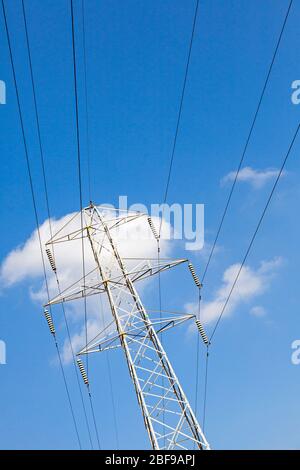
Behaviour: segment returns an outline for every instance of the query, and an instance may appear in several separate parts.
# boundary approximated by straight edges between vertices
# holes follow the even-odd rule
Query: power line
[[[300,123],[296,129],[289,147],[275,181],[262,213],[260,217],[245,254],[236,276],[233,283],[216,323],[209,340],[209,343],[207,347],[206,357],[205,374],[204,392],[203,415],[203,430],[204,432],[205,426],[207,399],[208,374],[209,352],[209,347],[222,318],[238,280],[247,259],[264,218],[278,183],[281,177],[285,167],[287,161],[297,136],[298,132],[300,128]],[[196,390],[196,398],[197,396],[197,388]]]
[[[165,204],[167,200],[168,194],[171,178],[175,154],[181,119],[188,75],[193,44],[196,25],[198,11],[199,5],[199,0],[196,0],[196,4],[193,19],[192,29],[189,46],[185,69],[184,76],[183,84],[181,92],[180,100],[173,142],[166,185],[163,202]],[[197,414],[197,397],[198,393],[199,371],[199,339],[197,345],[197,357],[196,388],[195,411]],[[162,214],[160,222],[158,241],[160,240],[163,220],[164,205],[163,205]],[[161,317],[161,289],[160,272],[159,274],[159,295],[160,315]],[[159,244],[157,249],[159,250]],[[199,300],[200,303],[201,296]]]
[[[262,102],[269,80],[275,60],[286,24],[293,1],[291,0],[288,7],[280,32],[268,71],[260,96],[258,103],[246,141],[238,167],[235,176],[219,225],[204,271],[201,281],[203,284],[216,246],[231,200],[247,149],[252,135]],[[203,415],[203,430],[205,426],[207,399],[208,374],[209,352],[209,346],[218,326],[229,301],[245,262],[251,249],[253,243],[260,226],[277,184],[282,172],[290,151],[291,147],[290,148],[286,158],[283,163],[283,166],[274,185],[264,210],[251,240],[249,246],[231,289],[217,321],[209,341],[207,348],[205,366],[204,392]],[[292,146],[296,137],[299,127],[298,128],[291,145]]]
[[[170,161],[165,191],[163,202],[166,203],[170,184],[174,160],[177,141],[181,119],[183,104],[184,100],[187,81],[189,69],[191,55],[193,43],[196,24],[198,10],[199,4],[199,0],[196,0],[196,5],[193,20],[192,31],[189,46],[187,59],[185,69],[184,77],[179,106],[174,137],[173,142]],[[160,225],[159,236],[161,233],[163,214],[162,215]]]
[[[240,275],[251,249],[258,232],[270,203],[280,178],[282,174],[291,151],[297,136],[300,127],[299,123],[295,132],[287,152],[283,161],[279,172],[273,186],[264,208],[251,239],[243,259],[226,300],[221,311],[211,335],[210,340],[211,341],[214,335],[222,317],[227,306]]]
[[[107,367],[108,371],[109,384],[110,388],[111,400],[113,411],[113,418],[115,431],[115,435],[117,447],[115,448],[119,449],[120,447],[119,440],[119,436],[117,423],[117,419],[115,405],[115,397],[112,380],[111,368],[109,356],[110,355],[106,354]]]
[[[207,345],[206,353],[205,368],[204,388],[204,392],[203,409],[203,420],[202,424],[203,432],[205,431],[206,417],[207,397],[208,378],[208,374],[209,356],[209,345]]]
[[[113,418],[115,434],[116,444],[116,448],[119,449],[120,447],[119,440],[119,436],[117,422],[117,417],[116,412],[115,401],[114,386],[113,388],[111,369],[110,358],[109,354],[105,354],[107,367],[109,383],[111,401],[113,412]],[[104,313],[103,302],[101,293],[99,297],[100,301],[100,313],[102,325],[103,330],[105,328]],[[102,242],[103,244],[103,239]]]
[[[209,340],[209,345],[213,338],[220,323],[222,317],[226,309],[230,299],[238,280],[252,247],[258,232],[270,203],[278,183],[281,177],[285,167],[287,161],[297,136],[300,128],[300,124],[298,124],[290,145],[283,161],[279,172],[273,186],[264,208],[251,239],[243,259],[233,283],[216,323]],[[207,347],[206,364],[204,394],[203,417],[203,431],[205,426],[205,425],[207,398],[208,371],[209,353],[209,347]]]
[[[70,0],[71,14],[72,46],[73,68],[74,89],[75,103],[76,131],[77,153],[78,177],[79,189],[80,211],[81,227],[82,235],[81,239],[82,259],[82,266],[83,278],[84,280],[86,275],[85,268],[85,252],[84,248],[83,227],[83,204],[82,185],[81,162],[80,136],[79,125],[78,93],[77,86],[77,69],[76,62],[75,39],[74,14],[73,0]],[[95,429],[97,439],[99,448],[101,448],[98,429],[95,417],[90,388],[88,386],[88,392],[90,403]],[[84,313],[85,329],[86,349],[88,344],[88,334],[87,311],[87,303],[85,295],[84,298]],[[88,355],[86,355],[86,363],[87,375],[89,370]]]
[[[45,166],[40,129],[39,113],[38,112],[36,94],[35,83],[34,79],[32,63],[28,32],[26,14],[24,0],[22,0],[22,7],[25,30],[26,42],[27,47],[29,64],[33,95],[35,114],[36,118],[38,139],[40,157],[42,169],[43,183],[45,189],[45,193],[46,205],[49,221],[50,223],[50,208],[48,194],[48,188],[47,184]]]
[[[159,316],[160,322],[162,319],[162,294],[161,277],[161,273],[159,269],[158,276],[158,291],[159,311]],[[158,236],[157,241],[157,256],[158,268],[160,265],[160,239]],[[165,400],[163,397],[162,404],[163,411],[162,415],[163,427],[165,424]],[[164,377],[161,377],[161,382],[163,388],[165,386],[165,382]],[[160,341],[163,346],[163,335],[161,332],[160,337]],[[166,447],[166,437],[164,434],[164,447]]]
[[[170,184],[173,166],[176,148],[180,125],[185,94],[188,75],[193,44],[195,32],[197,18],[199,6],[199,0],[196,0],[196,4],[193,19],[192,29],[189,46],[186,64],[185,69],[184,77],[179,106],[172,148],[167,179],[163,203],[164,204],[166,203]],[[200,347],[199,336],[198,334],[197,343],[197,350],[196,354],[197,359],[196,370],[196,381],[195,404],[195,411],[197,416],[198,400],[198,394],[199,372],[199,353]],[[163,220],[164,205],[163,204],[162,214],[160,222],[158,242],[160,240]],[[160,312],[161,316],[161,292],[160,277],[159,280],[159,292]],[[198,317],[200,317],[200,312],[201,294],[199,289],[199,308]]]
[[[269,80],[282,37],[289,14],[293,1],[294,0],[290,0],[289,4],[280,32],[268,71],[262,90],[260,96],[256,110],[251,125],[242,154],[235,176],[220,222],[209,256],[208,260],[205,267],[201,282],[203,283],[215,249],[223,224],[225,218],[228,210],[235,187],[247,149],[252,135],[262,102]]]
[[[77,152],[78,179],[79,189],[80,214],[81,218],[81,230],[83,231],[83,206],[82,185],[81,162],[80,136],[79,125],[78,95],[77,86],[76,58],[75,47],[75,38],[74,19],[73,0],[70,0],[71,10],[72,41],[73,72],[74,85],[75,105],[76,134]],[[84,245],[83,232],[82,234],[82,263],[83,279],[85,279],[85,260]],[[86,340],[86,346],[88,342],[87,335],[87,321],[86,302],[85,305],[85,318]],[[87,363],[87,374],[88,372],[88,361]]]
[[[200,336],[201,335],[197,334],[196,353],[196,370],[195,391],[195,404],[194,406],[196,418],[198,414],[198,399],[199,379],[199,371],[200,363],[199,358],[200,360]],[[201,289],[199,289],[198,296],[198,311],[197,318],[200,322],[201,320]],[[195,446],[194,444],[194,448],[195,450]]]
[[[207,396],[208,374],[209,350],[210,344],[209,340],[206,345],[205,363],[204,376],[204,387],[203,406],[202,425],[203,433],[205,429],[206,413]],[[198,412],[199,376],[200,341],[200,335],[197,335],[197,341],[196,364],[196,374],[195,407],[195,413],[197,417]],[[199,288],[198,305],[198,312],[196,318],[200,323],[201,320],[201,302],[202,298],[201,293],[201,287]]]
[[[195,396],[195,413],[197,417],[198,407],[198,398],[199,378],[199,365],[200,345],[200,336],[198,333],[197,335],[196,357],[196,382],[195,389],[196,387]],[[201,291],[199,288],[198,301],[198,313],[197,318],[200,322],[201,318]]]
[[[76,64],[75,41],[74,16],[73,5],[73,0],[70,0],[71,10],[72,41],[73,70],[74,87],[75,103],[76,134],[77,150],[78,181],[79,185],[79,196],[80,208],[81,230],[83,232],[83,206],[82,185],[81,162],[80,136],[79,127],[79,117],[78,102],[77,79]],[[81,242],[82,248],[82,263],[83,279],[85,279],[85,259],[84,244],[83,233],[82,234]],[[88,342],[87,325],[87,317],[86,300],[84,303],[85,326],[86,338],[86,346]],[[86,358],[87,362],[87,374],[88,372],[88,358]]]
[[[90,426],[85,405],[82,391],[80,383],[80,379],[76,362],[74,350],[68,321],[64,304],[62,302],[62,308],[64,321],[67,333],[68,340],[72,357],[73,366],[75,373],[77,384],[79,390],[81,401],[88,433],[88,435],[91,447],[93,450],[93,445],[92,440]],[[58,275],[59,274],[55,273],[58,291],[59,296],[63,295],[62,294],[62,293],[59,280]]]
[[[87,72],[86,45],[85,22],[85,7],[84,0],[81,0],[82,20],[83,36],[82,34],[83,44],[83,52],[84,74],[84,81],[85,103],[86,127],[86,134],[87,156],[87,162],[88,182],[88,186],[89,200],[92,201],[91,190],[91,173],[90,166],[91,168],[90,159],[90,152],[89,129],[89,122],[88,101],[87,78]]]
[[[25,153],[26,163],[29,180],[34,212],[35,220],[36,224],[43,270],[44,277],[45,283],[48,299],[49,299],[49,289],[42,247],[41,234],[40,235],[39,222],[37,208],[34,190],[28,151],[22,114],[20,102],[18,86],[16,76],[14,63],[6,15],[4,1],[2,0],[2,7],[5,26],[10,58],[12,69],[14,84],[15,86],[18,111],[20,122]],[[80,449],[81,449],[81,442],[78,429],[73,407],[64,371],[63,367],[60,353],[56,339],[55,338],[55,343],[63,379],[71,413],[75,431]]]
[[[41,162],[46,205],[49,225],[49,228],[51,239],[53,235],[49,200],[48,189],[45,166],[45,162],[42,142],[40,128],[40,123],[37,103],[35,83],[32,62],[31,53],[28,30],[26,12],[24,2],[24,0],[22,0],[22,7],[25,30],[26,42],[28,54],[30,73],[31,80],[33,93],[35,114],[36,120],[38,137],[40,158]],[[92,442],[90,428],[87,415],[77,369],[74,352],[72,347],[71,338],[67,317],[65,311],[63,303],[62,305],[63,315],[70,345],[72,353],[73,363],[77,379],[77,383],[81,399],[82,406],[84,414],[90,442],[92,448],[93,447]],[[56,270],[55,273],[56,280],[59,296],[61,293],[60,285],[58,275]],[[53,248],[53,257],[54,255],[54,246]],[[49,300],[50,300],[49,292],[48,294]]]

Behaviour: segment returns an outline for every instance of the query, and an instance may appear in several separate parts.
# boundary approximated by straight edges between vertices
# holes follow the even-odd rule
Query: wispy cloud
[[[250,314],[256,316],[256,317],[260,317],[265,316],[267,312],[266,311],[264,307],[260,306],[255,306],[250,309]]]
[[[263,170],[259,170],[249,167],[245,167],[240,170],[236,181],[248,183],[255,189],[261,189],[265,184],[271,180],[273,180],[278,176],[279,170],[275,168],[268,168]],[[231,171],[221,179],[221,184],[224,185],[235,180],[236,175],[236,171]]]
[[[212,243],[205,241],[203,248],[196,253],[198,257],[202,259],[205,262],[207,262],[213,247],[213,243]],[[220,253],[221,251],[222,253],[223,248],[221,245],[217,245],[217,243],[214,247],[214,253],[215,255]]]
[[[269,289],[273,277],[276,273],[283,262],[282,258],[278,257],[268,261],[262,261],[256,270],[247,265],[243,267],[239,278],[223,316],[230,316],[243,304],[251,301]],[[235,278],[240,268],[240,264],[233,264],[225,270],[220,287],[216,291],[212,299],[203,303],[201,310],[201,317],[204,324],[208,324],[217,320],[222,310],[224,304],[227,298]],[[190,303],[185,305],[187,311],[197,312],[197,303]],[[259,316],[263,313],[262,307],[252,307],[252,314]]]

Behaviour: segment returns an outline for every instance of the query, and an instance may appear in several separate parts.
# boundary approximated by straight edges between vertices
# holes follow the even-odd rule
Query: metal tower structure
[[[125,258],[121,255],[115,237],[115,232],[140,218],[144,218],[145,224],[149,224],[155,239],[157,235],[152,220],[143,213],[123,211],[91,204],[75,216],[46,243],[47,252],[52,268],[56,269],[54,258],[50,249],[51,245],[82,239],[91,252],[94,266],[84,277],[54,298],[45,306],[87,297],[98,294],[105,295],[112,314],[112,321],[107,324],[102,331],[77,354],[78,357],[119,347],[123,349],[129,371],[147,432],[153,449],[209,449],[209,445],[176,375],[160,340],[161,334],[174,326],[191,319],[195,319],[195,315],[169,313],[163,316],[148,315],[136,288],[136,282],[186,262],[186,259],[159,259]],[[79,366],[86,385],[89,380],[79,359]],[[79,229],[75,222],[77,216],[82,221]]]

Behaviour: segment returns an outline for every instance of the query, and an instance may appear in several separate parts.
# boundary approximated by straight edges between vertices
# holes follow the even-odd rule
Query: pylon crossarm
[[[148,329],[138,318],[138,321],[132,323],[130,328],[126,328],[122,334],[120,335],[113,332],[104,336],[103,335],[108,328],[111,328],[111,324],[99,333],[96,338],[89,342],[88,345],[78,352],[78,355],[105,351],[109,349],[115,348],[120,346],[120,337],[125,334],[128,338],[128,344],[135,342],[141,345],[145,344],[138,339],[140,338],[145,339],[144,331]],[[195,318],[195,315],[187,314],[183,316],[159,318],[151,320],[152,325],[155,327],[159,327],[156,333],[162,333],[191,319]],[[117,341],[119,344],[115,344]]]
[[[114,343],[119,343],[119,344],[113,346],[115,347],[120,345],[119,336],[115,326],[115,322],[113,320],[108,324],[95,336],[76,354],[78,355],[87,354],[90,352],[97,352],[102,351],[106,349],[111,349],[111,345]]]
[[[144,259],[139,264],[138,268],[129,269],[128,274],[131,278],[134,283],[138,280],[141,280],[177,266],[188,261],[187,259],[162,259],[158,262],[157,260],[149,259]],[[135,260],[135,258],[128,258],[129,261]]]
[[[152,320],[152,324],[155,326],[156,325],[161,325],[162,323],[166,323],[160,327],[160,328],[156,330],[156,333],[161,333],[166,331],[185,322],[195,318],[195,315],[191,314],[187,314],[187,315],[180,317],[175,318],[175,319],[171,317],[167,318],[157,319]]]
[[[85,219],[85,223],[83,227],[81,227],[81,212],[85,217],[89,208],[86,208],[74,214],[69,219],[45,244],[48,245],[81,239],[82,237],[87,238],[87,228],[88,228],[96,232],[104,232],[102,225],[98,221],[88,225],[86,218]],[[146,214],[136,212],[128,213],[124,211],[124,215],[115,217],[107,218],[106,221],[109,228],[114,229],[119,227],[124,224],[135,220],[142,217],[146,217]],[[102,210],[112,214],[120,212],[120,209],[107,208],[104,206],[98,206]]]
[[[87,227],[83,227],[82,229],[78,229],[68,233],[69,234],[64,235],[60,237],[56,237],[56,236],[49,240],[46,244],[46,246],[53,245],[59,243],[68,242],[77,240],[81,240],[83,238],[87,238],[87,234],[86,233]]]
[[[78,355],[87,354],[91,352],[101,352],[111,348],[114,347],[114,348],[120,346],[120,336],[121,335],[113,333],[115,334],[107,335],[107,337],[99,338],[99,340],[92,342],[87,346],[82,349],[82,350],[78,352]]]
[[[89,292],[89,289],[99,289],[101,285],[99,282],[98,270],[95,268],[90,271],[83,277],[76,281],[66,288],[61,291],[59,295],[56,296],[43,306],[45,307],[51,305],[78,299],[82,298],[86,296],[92,295],[92,292]]]
[[[120,227],[120,226],[138,219],[142,217],[146,217],[146,215],[141,213],[137,213],[137,214],[118,218],[114,220],[111,226],[108,220],[108,225],[110,230],[115,229]]]
[[[104,280],[99,280],[99,277],[92,274],[98,274],[98,268],[96,267],[67,288],[62,291],[59,295],[49,301],[45,306],[71,301],[82,298],[104,293],[106,292],[105,285],[106,282],[110,282],[113,289],[115,285],[126,286],[123,275],[112,275],[113,273],[108,274]],[[139,261],[138,265],[131,268],[131,270],[128,270],[128,274],[131,278],[132,282],[140,281],[186,262],[186,259],[162,259],[158,264],[157,260],[150,259],[130,258],[126,260]]]

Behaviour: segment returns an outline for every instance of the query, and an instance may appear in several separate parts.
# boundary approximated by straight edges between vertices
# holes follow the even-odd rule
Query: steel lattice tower
[[[74,217],[81,217],[81,228],[72,231],[68,223],[46,243],[48,253],[50,245],[85,238],[92,251],[95,267],[76,283],[51,300],[47,305],[51,305],[99,294],[106,294],[113,319],[103,330],[78,353],[79,356],[121,347],[124,352],[129,371],[151,444],[153,449],[209,449],[209,445],[182,388],[159,338],[161,333],[172,327],[196,316],[185,314],[177,314],[156,318],[148,315],[135,286],[136,282],[187,261],[186,259],[137,259],[121,257],[113,233],[123,225],[143,217],[147,224],[147,216],[143,214],[96,206],[92,204]],[[72,217],[70,224],[75,223]]]

